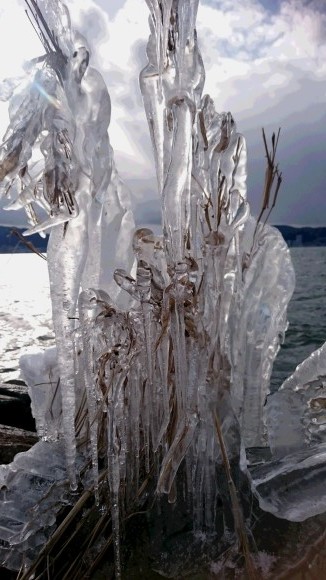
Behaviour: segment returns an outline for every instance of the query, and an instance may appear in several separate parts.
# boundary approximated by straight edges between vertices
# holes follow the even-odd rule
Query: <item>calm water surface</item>
[[[289,324],[284,343],[281,347],[274,365],[271,388],[276,390],[286,378],[292,374],[298,364],[324,343],[326,338],[326,247],[291,248],[291,255],[296,277],[296,287],[291,301],[288,308],[288,318]]]

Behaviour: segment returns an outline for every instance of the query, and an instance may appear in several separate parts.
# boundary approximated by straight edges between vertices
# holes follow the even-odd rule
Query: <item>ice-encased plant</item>
[[[92,485],[84,465],[91,462],[95,502],[103,502],[99,487],[99,471],[106,468],[116,552],[116,576],[120,575],[119,537],[122,517],[134,509],[145,481],[153,480],[157,495],[166,494],[170,503],[186,500],[195,531],[216,534],[221,513],[217,503],[230,504],[239,541],[245,523],[241,508],[241,489],[235,490],[242,472],[249,480],[262,508],[282,517],[298,521],[325,511],[325,492],[322,487],[325,458],[325,363],[324,346],[302,364],[265,406],[273,363],[287,326],[286,309],[294,288],[294,274],[288,248],[277,230],[252,218],[246,193],[246,145],[230,113],[218,113],[209,95],[203,95],[205,75],[195,27],[198,0],[148,0],[151,31],[147,47],[148,65],[140,72],[140,85],[151,136],[162,208],[163,237],[147,229],[135,230],[128,195],[114,165],[109,139],[110,97],[100,73],[90,66],[90,53],[86,40],[71,27],[68,9],[59,1],[26,2],[45,49],[45,55],[31,62],[24,84],[5,83],[3,93],[9,100],[10,124],[1,148],[0,175],[5,195],[13,197],[9,209],[25,208],[30,226],[26,234],[51,229],[47,255],[57,353],[38,359],[24,357],[20,365],[30,389],[37,429],[43,443],[2,471],[2,478],[10,493],[1,508],[0,518],[12,518],[6,529],[3,558],[7,565],[18,568],[22,552],[32,561],[39,545],[46,541],[50,518],[23,518],[20,510],[10,511],[20,488],[21,470],[50,481],[46,461],[37,463],[47,444],[56,455],[56,474],[66,473],[58,451],[64,443],[67,472],[72,490]],[[246,457],[247,448],[271,446],[272,460],[251,467]],[[51,509],[63,502],[62,477],[43,486],[46,493],[54,488]],[[275,172],[268,166],[265,185],[268,190]],[[226,471],[229,488],[225,490],[219,481]],[[41,386],[51,373],[51,390]],[[37,503],[32,481],[30,496]]]

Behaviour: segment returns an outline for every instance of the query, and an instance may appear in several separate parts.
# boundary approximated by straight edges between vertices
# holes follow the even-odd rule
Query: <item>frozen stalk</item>
[[[94,344],[94,339],[96,335],[94,328],[96,321],[96,316],[99,310],[98,303],[98,293],[91,290],[81,292],[79,299],[79,319],[82,331],[82,367],[85,390],[86,390],[88,411],[89,432],[93,472],[95,501],[99,505],[98,478],[98,408],[101,398],[97,388],[96,347]]]

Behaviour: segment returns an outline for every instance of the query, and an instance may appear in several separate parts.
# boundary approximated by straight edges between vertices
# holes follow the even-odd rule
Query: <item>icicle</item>
[[[114,539],[115,574],[117,578],[121,578],[120,532],[120,499],[119,495],[120,491],[120,477],[121,479],[120,466],[121,457],[120,454],[120,448],[121,442],[120,437],[121,433],[119,429],[119,415],[122,411],[121,406],[123,406],[123,384],[124,376],[112,381],[112,389],[108,404],[108,477],[111,495],[111,504],[112,524]]]
[[[160,475],[157,486],[158,493],[165,493],[169,494],[178,469],[192,441],[198,422],[198,417],[195,415],[191,415],[188,420],[183,420],[179,421],[179,427],[177,432],[175,435],[174,440],[162,463]]]
[[[85,220],[81,214],[65,231],[63,226],[57,226],[52,230],[48,245],[48,262],[52,307],[53,321],[56,338],[63,410],[63,422],[65,437],[68,468],[72,487],[76,488],[76,476],[74,470],[75,455],[76,453],[74,424],[75,418],[75,350],[73,334],[75,327],[75,313],[81,275],[86,260],[87,248],[85,241]],[[77,253],[75,244],[79,241]]]
[[[169,394],[169,337],[165,335],[160,338],[160,343],[158,351],[158,358],[157,362],[158,366],[158,381],[160,386],[160,390],[162,394],[162,415],[160,428],[154,448],[155,453],[156,452],[164,437],[170,421]]]
[[[164,101],[160,95],[157,64],[156,58],[151,46],[151,37],[147,49],[147,55],[150,63],[141,71],[139,79],[143,97],[145,110],[150,130],[150,134],[154,151],[158,185],[159,192],[163,191],[164,175],[164,149],[165,137],[164,124],[165,106]]]
[[[152,425],[154,420],[153,415],[153,380],[154,374],[153,361],[153,347],[152,324],[152,311],[153,307],[150,303],[151,299],[151,272],[144,261],[140,260],[137,267],[137,286],[140,300],[145,347],[146,357],[147,377],[144,394],[144,403],[146,411],[145,431],[147,442],[146,448],[147,462],[147,472],[150,468],[149,463],[149,431],[153,429]]]
[[[83,371],[88,407],[88,418],[90,434],[91,453],[93,472],[95,503],[99,505],[98,479],[98,447],[97,443],[98,437],[98,396],[96,386],[96,381],[94,353],[93,337],[97,302],[97,295],[95,291],[90,290],[86,292],[84,290],[79,297],[79,321],[82,333],[83,353]]]
[[[185,317],[184,304],[187,297],[188,271],[187,265],[182,263],[177,265],[173,282],[173,292],[171,297],[174,303],[171,318],[171,333],[174,351],[174,359],[176,375],[176,383],[178,404],[180,417],[186,412],[187,408],[187,374],[188,376],[185,336]]]

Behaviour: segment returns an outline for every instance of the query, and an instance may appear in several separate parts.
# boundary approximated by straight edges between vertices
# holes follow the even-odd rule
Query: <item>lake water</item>
[[[33,253],[27,254],[0,254],[0,382],[19,378],[19,357],[31,347],[39,349],[54,344],[47,267],[46,261]]]
[[[19,377],[18,361],[21,354],[31,347],[40,348],[54,345],[46,261],[33,254],[0,254],[0,383]],[[285,339],[274,366],[272,381],[272,389],[276,389],[311,352],[322,345],[326,338],[326,247],[296,248],[290,249],[296,276],[296,289],[288,310],[289,327]]]
[[[274,365],[271,386],[272,390],[278,388],[286,378],[292,374],[296,366],[326,341],[326,247],[296,247],[290,249],[293,264],[296,275],[296,288],[288,308],[288,316],[289,326],[285,336],[285,341],[280,350]]]

